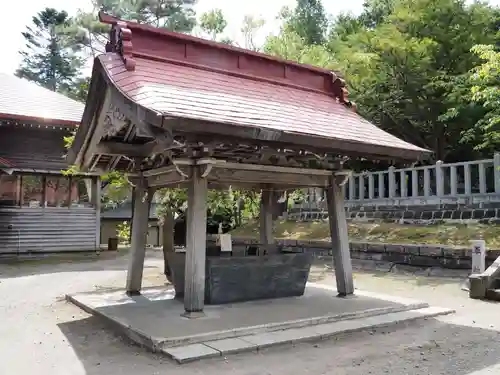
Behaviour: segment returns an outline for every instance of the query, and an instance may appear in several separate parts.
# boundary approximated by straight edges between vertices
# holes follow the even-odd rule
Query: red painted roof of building
[[[16,120],[52,123],[62,125],[66,124],[71,125],[78,125],[81,120],[84,108],[84,104],[69,98],[59,93],[54,92],[44,88],[32,82],[11,75],[0,73],[0,119],[11,119]]]
[[[120,21],[101,13],[102,22],[114,24],[115,40],[112,33],[108,52],[98,58],[106,74],[120,91],[139,105],[168,117],[191,119],[272,130],[292,134],[342,141],[355,148],[357,144],[384,148],[382,155],[400,157],[407,159],[417,158],[428,151],[404,141],[386,132],[364,119],[353,111],[339,84],[336,74],[324,69],[294,63],[258,53],[144,25]]]
[[[13,167],[13,164],[8,160],[4,158],[0,157],[0,167]]]

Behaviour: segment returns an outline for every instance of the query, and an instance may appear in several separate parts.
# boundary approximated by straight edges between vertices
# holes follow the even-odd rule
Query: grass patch
[[[500,226],[479,224],[454,224],[424,225],[402,225],[394,223],[348,223],[350,241],[367,242],[433,244],[438,244],[454,246],[464,245],[469,246],[469,241],[473,239],[484,239],[489,249],[500,249]],[[330,240],[329,225],[327,221],[298,222],[290,221],[275,221],[273,229],[275,238],[301,240]],[[258,222],[252,222],[230,232],[233,236],[259,239],[259,234]]]

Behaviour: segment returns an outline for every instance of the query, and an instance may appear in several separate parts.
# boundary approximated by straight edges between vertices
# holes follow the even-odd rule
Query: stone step
[[[258,326],[253,326],[243,327],[222,331],[215,331],[207,333],[197,334],[181,337],[172,337],[164,340],[160,340],[155,343],[155,347],[164,349],[181,346],[187,346],[191,344],[203,343],[209,341],[225,339],[229,339],[237,337],[253,335],[306,327],[316,326],[320,324],[332,323],[341,321],[357,319],[389,314],[426,308],[430,306],[428,303],[410,300],[399,299],[400,304],[395,306],[389,306],[345,313],[340,313],[315,317],[266,324]]]
[[[338,335],[394,325],[400,323],[435,317],[454,313],[454,310],[436,307],[427,307],[408,311],[404,311],[347,320],[342,320],[336,322],[270,332],[266,332],[243,336],[207,341],[189,345],[165,348],[162,351],[180,364],[207,358],[217,357],[237,353],[257,350],[269,347],[304,342],[312,342],[327,339]]]

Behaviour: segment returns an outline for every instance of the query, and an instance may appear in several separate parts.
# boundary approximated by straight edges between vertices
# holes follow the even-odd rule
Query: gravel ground
[[[102,375],[203,374],[232,375],[269,374],[333,374],[338,375],[423,374],[475,375],[500,374],[500,304],[470,300],[460,288],[463,279],[421,276],[413,272],[357,271],[355,275],[356,288],[420,299],[435,305],[456,308],[457,314],[400,326],[353,334],[316,344],[303,344],[238,355],[179,366],[162,356],[152,354],[115,335],[98,321],[62,299],[64,294],[100,289],[122,287],[125,278],[126,258],[120,258],[96,261],[78,261],[59,264],[53,262],[25,263],[17,265],[0,265],[0,358],[0,374]],[[148,258],[145,271],[145,285],[161,285],[164,281],[161,272],[162,260],[153,255]],[[327,268],[317,265],[312,275],[313,281],[329,284],[333,282]]]

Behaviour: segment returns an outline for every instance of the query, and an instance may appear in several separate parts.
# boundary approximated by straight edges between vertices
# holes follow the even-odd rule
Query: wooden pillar
[[[185,316],[194,317],[203,312],[204,305],[205,285],[206,242],[207,211],[207,194],[208,190],[207,181],[202,175],[204,166],[195,166],[191,167],[191,179],[188,183],[188,200],[186,234],[186,251],[185,274],[185,283],[184,298]]]
[[[327,191],[327,199],[329,219],[332,243],[334,266],[338,292],[339,296],[346,296],[354,293],[352,266],[349,247],[348,232],[344,206],[344,201],[341,188],[338,183],[338,179],[343,179],[344,177],[329,176],[329,185]]]
[[[264,255],[264,249],[268,254],[272,252],[273,246],[273,236],[272,232],[273,224],[273,217],[272,213],[273,203],[273,193],[272,186],[267,184],[262,187],[260,210],[260,243],[261,247],[259,255]]]
[[[101,240],[101,181],[100,177],[96,177],[92,182],[91,197],[91,202],[94,207],[96,211],[96,233],[95,244],[96,250],[100,250]]]
[[[146,247],[146,243],[148,228],[149,210],[151,199],[145,180],[140,178],[133,190],[133,196],[134,202],[131,229],[131,248],[126,286],[126,291],[128,295],[139,295],[141,289]]]
[[[169,281],[171,281],[171,272],[168,262],[168,258],[169,254],[175,252],[174,245],[174,218],[172,210],[170,207],[167,207],[161,228],[162,243],[162,247],[164,259],[164,273]]]

